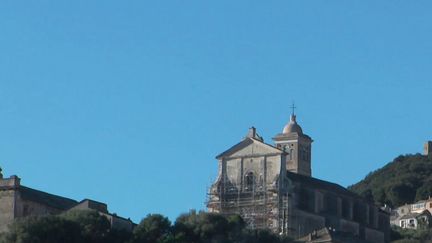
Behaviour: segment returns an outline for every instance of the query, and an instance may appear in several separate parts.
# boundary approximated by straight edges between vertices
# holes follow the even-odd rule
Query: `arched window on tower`
[[[292,149],[290,149],[289,154],[289,160],[293,160],[293,156],[294,150]]]
[[[255,177],[253,172],[248,172],[245,176],[245,190],[250,191],[252,191],[254,187],[255,181]]]

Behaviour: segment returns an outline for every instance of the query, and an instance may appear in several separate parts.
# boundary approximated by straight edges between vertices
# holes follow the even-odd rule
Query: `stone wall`
[[[16,213],[15,218],[26,217],[32,215],[30,216],[35,216],[51,214],[58,214],[62,212],[62,210],[44,205],[37,202],[22,199],[22,198],[19,192],[17,194],[16,200]]]
[[[0,193],[0,232],[2,232],[6,231],[9,224],[13,222],[14,218],[15,206],[15,194],[16,194],[14,190],[1,190]]]
[[[237,151],[233,154],[229,156],[222,159],[219,163],[226,163],[226,172],[230,181],[235,184],[239,184],[245,175],[249,171],[254,172],[258,180],[260,175],[264,178],[264,172],[266,172],[265,176],[267,180],[264,182],[268,184],[273,182],[275,178],[281,171],[281,164],[283,159],[280,152],[273,148],[267,145],[255,141],[247,146]]]
[[[2,177],[0,180],[0,189],[12,189],[16,188],[20,186],[20,178],[16,176],[12,176],[9,178],[3,179]]]
[[[341,219],[340,222],[340,226],[339,226],[341,231],[353,233],[351,234],[355,235],[359,235],[359,224],[355,222],[343,219]]]
[[[318,230],[323,227],[327,227],[337,230],[335,231],[349,232],[360,237],[362,240],[367,238],[377,240],[372,242],[383,242],[389,229],[384,226],[389,224],[388,215],[379,211],[376,207],[367,203],[356,197],[347,195],[342,195],[330,190],[320,190],[302,183],[295,182],[293,188],[290,192],[291,198],[293,202],[290,206],[296,209],[290,211],[292,215],[288,218],[291,220],[289,227],[293,229],[291,235],[295,237],[301,236],[314,230]]]
[[[6,231],[9,224],[13,221],[16,216],[17,210],[16,206],[17,198],[17,194],[16,190],[20,185],[20,179],[16,176],[12,176],[9,178],[1,178],[0,181],[0,232]]]
[[[288,234],[292,237],[298,238],[308,234],[313,231],[324,228],[326,225],[326,219],[322,216],[300,210],[293,209],[288,219]]]
[[[107,218],[111,225],[111,228],[119,230],[124,230],[129,231],[129,232],[133,230],[133,224],[130,220],[119,217],[118,216],[105,213],[100,213],[99,211],[99,213]]]
[[[385,242],[385,235],[381,232],[373,229],[367,228],[365,228],[365,240],[372,242]]]
[[[229,159],[225,161],[226,165],[226,171],[229,182],[235,185],[240,189],[245,184],[244,179],[246,174],[251,172],[254,176],[256,186],[270,185],[275,182],[280,172],[281,166],[281,156],[279,155],[277,156],[273,156],[245,157],[241,158]]]

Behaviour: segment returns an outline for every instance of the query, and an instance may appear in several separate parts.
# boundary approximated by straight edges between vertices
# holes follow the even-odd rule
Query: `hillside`
[[[370,173],[361,181],[347,188],[348,189],[380,204],[386,204],[394,207],[409,203],[432,196],[432,160],[420,154],[411,155],[399,156],[382,168]]]

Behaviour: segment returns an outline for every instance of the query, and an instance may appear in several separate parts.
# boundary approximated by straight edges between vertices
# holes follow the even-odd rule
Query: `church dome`
[[[293,113],[293,115],[291,115],[291,119],[289,123],[285,126],[282,133],[284,134],[297,133],[300,135],[302,135],[303,134],[302,129],[297,123],[296,121],[296,117]]]

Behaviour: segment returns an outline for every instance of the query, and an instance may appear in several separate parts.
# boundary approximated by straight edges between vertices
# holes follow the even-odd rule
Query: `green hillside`
[[[394,207],[409,203],[432,196],[432,160],[420,154],[411,155],[399,156],[382,168],[370,173],[361,181],[347,188],[348,189],[380,204],[386,204]]]

